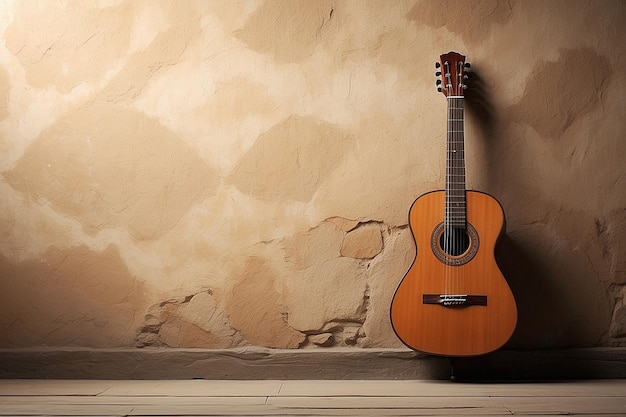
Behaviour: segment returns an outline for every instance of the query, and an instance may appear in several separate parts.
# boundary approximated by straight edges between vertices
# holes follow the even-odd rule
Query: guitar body
[[[425,194],[414,201],[409,213],[409,223],[417,248],[416,258],[396,289],[390,308],[391,323],[396,334],[408,347],[427,353],[445,356],[471,356],[485,354],[497,349],[506,343],[515,329],[517,318],[516,304],[512,293],[495,260],[495,245],[504,228],[504,215],[500,204],[488,194],[466,190],[464,134],[464,94],[469,76],[464,70],[470,67],[463,55],[453,51],[442,55],[437,63],[438,90],[447,97],[447,142],[445,191],[437,191]]]
[[[496,350],[507,342],[515,328],[517,319],[516,303],[507,282],[495,262],[494,251],[497,240],[504,228],[504,215],[500,204],[490,195],[473,191],[465,191],[466,203],[466,226],[460,251],[450,251],[441,236],[444,232],[444,217],[445,191],[435,191],[423,195],[413,202],[409,215],[409,222],[417,248],[416,258],[396,289],[390,309],[391,322],[396,335],[410,348],[432,354],[454,357],[480,355]]]

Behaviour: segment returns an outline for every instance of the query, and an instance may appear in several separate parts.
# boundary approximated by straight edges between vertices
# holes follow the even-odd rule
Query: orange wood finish
[[[435,191],[423,195],[413,202],[409,215],[409,221],[418,251],[415,260],[398,286],[392,301],[390,312],[393,329],[402,342],[412,349],[443,356],[474,356],[494,351],[507,342],[515,328],[517,319],[516,303],[509,287],[495,261],[494,252],[497,239],[504,229],[504,215],[500,204],[490,195],[473,191],[466,191],[467,207],[467,222],[474,226],[478,234],[479,245],[477,253],[469,262],[457,266],[447,265],[436,257],[431,248],[431,238],[433,231],[443,220],[445,191]],[[448,307],[437,304],[422,304],[422,294],[453,294],[488,295],[487,306]]]

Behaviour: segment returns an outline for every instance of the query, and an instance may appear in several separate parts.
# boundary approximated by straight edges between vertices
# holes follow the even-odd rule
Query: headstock
[[[435,63],[435,67],[440,70],[436,72],[436,76],[441,76],[441,79],[437,79],[437,89],[447,97],[464,97],[464,91],[467,87],[466,81],[467,83],[468,76],[465,72],[465,68],[469,68],[470,64],[465,61],[465,56],[452,51],[440,56],[440,61]]]

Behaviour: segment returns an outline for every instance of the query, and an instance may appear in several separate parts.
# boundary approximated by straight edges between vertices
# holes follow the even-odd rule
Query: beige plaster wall
[[[453,50],[465,53],[473,64],[474,84],[467,94],[466,143],[469,187],[494,194],[505,208],[508,233],[498,257],[519,302],[520,321],[510,347],[626,345],[626,122],[626,5],[623,1],[541,0],[428,1],[302,0],[240,1],[106,0],[68,2],[31,0],[8,0],[0,4],[0,347],[67,346],[108,347],[148,346],[225,348],[249,345],[282,348],[348,346],[358,348],[402,346],[389,327],[388,308],[393,291],[416,253],[406,219],[410,204],[420,193],[444,187],[445,99],[435,90],[434,63],[440,54]]]

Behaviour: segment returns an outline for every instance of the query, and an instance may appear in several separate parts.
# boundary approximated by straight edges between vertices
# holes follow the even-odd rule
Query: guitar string
[[[445,267],[445,295],[453,295],[458,292],[459,284],[462,279],[463,270],[455,267],[451,258],[458,255],[465,248],[466,211],[464,203],[465,199],[464,178],[460,178],[464,172],[464,149],[459,149],[459,146],[464,139],[462,135],[464,131],[463,102],[462,98],[463,80],[462,72],[464,63],[458,62],[456,90],[448,100],[448,144],[447,155],[448,165],[447,174],[448,186],[446,192],[446,197],[444,227],[444,251],[448,256]],[[451,77],[447,61],[445,64],[449,82]],[[452,91],[453,87],[450,82],[448,92]],[[460,190],[459,185],[463,185],[463,190]],[[460,183],[459,179],[463,179],[463,184]],[[460,191],[464,195],[459,195]],[[465,224],[461,225],[461,220]]]
[[[450,99],[447,99],[447,134],[446,165],[446,179],[445,202],[445,209],[443,234],[444,254],[448,254],[448,234],[449,212],[449,206],[450,168],[449,152],[450,130],[451,129],[450,122]],[[446,257],[446,263],[444,266],[444,275],[445,279],[444,290],[444,296],[448,294],[449,278],[448,261]],[[443,63],[446,65],[446,73],[447,71],[447,63]]]
[[[446,157],[448,160],[447,168],[446,211],[446,217],[444,220],[444,251],[446,254],[446,263],[445,267],[446,273],[445,296],[451,295],[452,291],[451,287],[452,283],[452,268],[450,264],[450,257],[452,249],[452,241],[453,237],[452,228],[452,201],[451,196],[453,184],[452,184],[454,168],[454,160],[451,155],[453,151],[454,129],[452,118],[453,99],[450,96],[447,101],[448,103],[448,143]],[[448,81],[448,95],[453,96],[455,92],[452,87],[452,82],[449,64],[446,61],[446,66]]]
[[[452,100],[453,105],[452,110],[452,138],[453,142],[452,165],[452,176],[451,180],[453,184],[454,194],[453,192],[454,200],[453,208],[454,210],[453,217],[452,252],[453,256],[458,256],[460,242],[461,232],[457,230],[459,227],[459,185],[458,181],[459,169],[458,165],[460,156],[458,152],[460,124],[459,109],[460,101],[457,97],[460,95],[458,90]],[[453,295],[458,293],[459,274],[461,273],[461,269],[452,265],[453,276],[451,292]],[[456,89],[459,90],[458,79]]]
[[[450,147],[451,147],[449,156],[450,160],[450,179],[449,177],[450,184],[449,197],[450,201],[449,208],[449,228],[448,233],[450,233],[448,238],[449,244],[449,248],[448,255],[453,256],[456,236],[454,230],[455,224],[455,220],[453,217],[455,213],[453,198],[455,194],[455,163],[454,151],[455,143],[455,128],[454,115],[455,99],[450,99],[450,119],[451,139]],[[454,294],[454,281],[455,277],[454,275],[455,271],[450,258],[448,267],[450,279],[448,296]]]
[[[454,99],[455,103],[455,112],[454,116],[455,132],[455,181],[459,180],[464,170],[464,145],[462,150],[461,147],[464,140],[464,113],[463,90],[463,62],[459,61],[457,71],[457,98]],[[455,244],[455,254],[460,253],[464,248],[464,236],[466,224],[459,224],[461,231],[454,234]],[[456,276],[454,294],[458,294],[460,282],[463,280],[464,268],[454,268],[457,271]],[[456,183],[457,197],[463,197],[458,199],[465,202],[465,182],[463,177],[463,184]],[[466,209],[464,204],[457,202],[457,215],[461,214],[461,220],[466,223]],[[463,185],[463,190],[460,189],[459,185]]]
[[[456,119],[454,123],[455,125],[455,194],[457,198],[455,198],[455,206],[457,221],[456,227],[459,228],[460,203],[459,200],[460,192],[458,180],[459,180],[459,167],[458,165],[460,156],[459,151],[459,133],[458,133],[460,121]],[[462,232],[454,233],[455,244],[455,248],[454,250],[455,256],[459,254],[460,250],[462,236]],[[455,99],[455,111],[454,118],[459,119],[459,111],[458,107],[460,103],[460,99]],[[457,268],[454,270],[457,271],[455,283],[458,289],[458,283],[459,275],[463,269]],[[456,295],[459,291],[454,291]]]
[[[463,96],[463,62],[458,62],[457,75],[458,78],[457,83],[457,89],[459,90],[458,97],[459,95],[458,104],[459,108],[457,118],[460,120],[457,122],[459,133],[457,134],[459,141],[459,145],[463,145],[462,149],[458,149],[459,153],[457,161],[461,166],[457,170],[463,170],[463,174],[465,171],[465,146],[463,146],[465,127],[464,107]],[[465,231],[462,229],[459,234],[459,253],[465,248],[461,246],[465,244],[464,235]],[[467,223],[467,213],[465,204],[461,207],[464,223]],[[459,192],[463,193],[462,201],[465,202],[465,181],[463,181],[463,189]],[[463,280],[463,276],[465,269],[459,269],[460,280]],[[462,224],[462,228],[467,226]],[[457,287],[459,284],[458,279],[457,281]]]
[[[452,128],[451,121],[451,98],[448,98],[447,103],[447,153],[446,151],[447,165],[446,173],[447,179],[447,183],[445,195],[446,201],[443,233],[444,243],[444,250],[446,262],[445,269],[445,274],[444,297],[450,294],[451,277],[450,276],[450,263],[448,257],[450,253],[450,249],[451,205],[450,195],[452,183],[451,182],[451,164],[452,162],[450,157]],[[449,63],[446,60],[445,64],[444,62],[447,80],[447,88],[448,94],[453,95],[451,88],[451,79]]]

